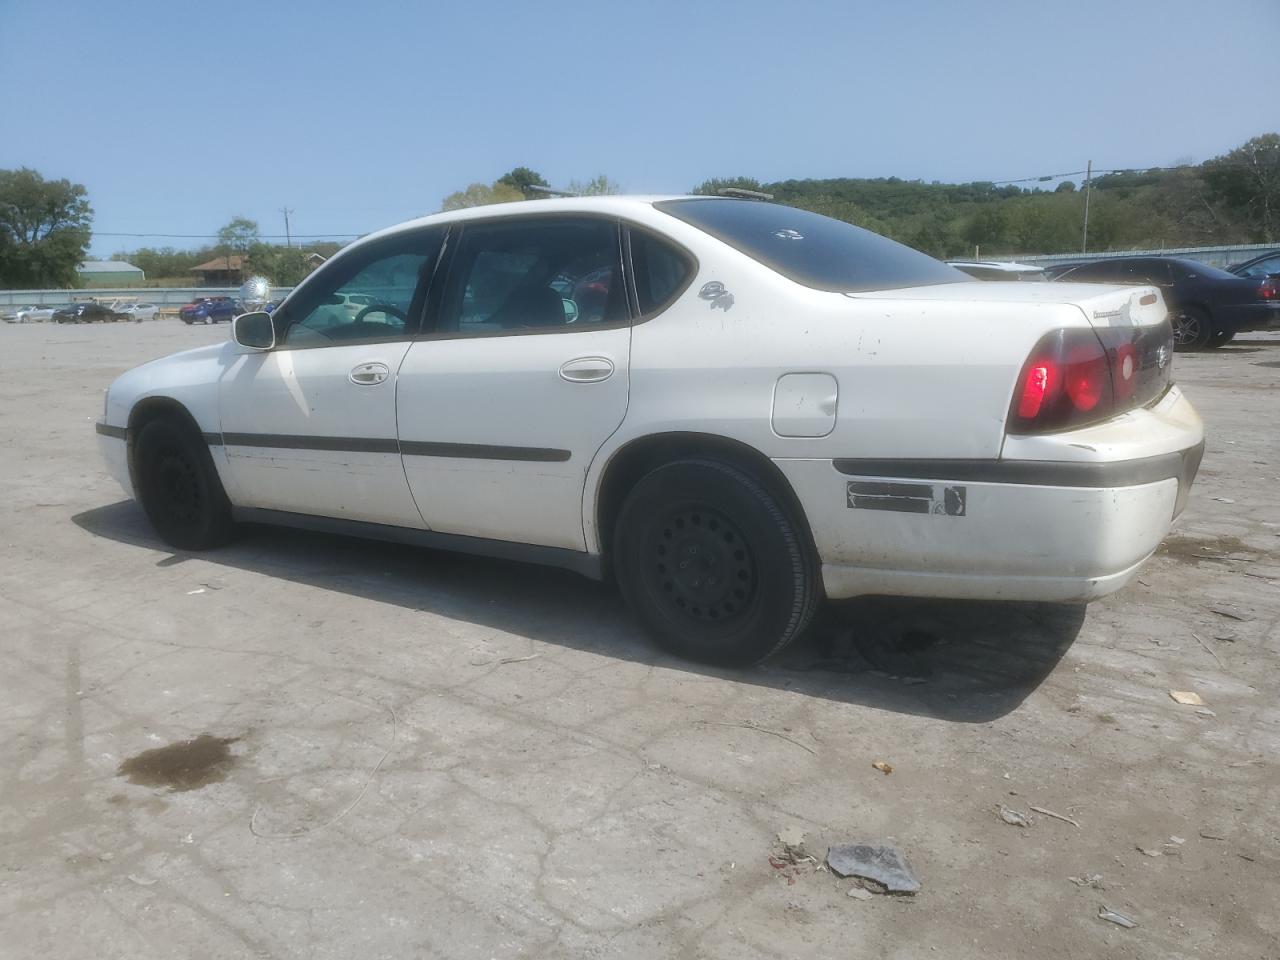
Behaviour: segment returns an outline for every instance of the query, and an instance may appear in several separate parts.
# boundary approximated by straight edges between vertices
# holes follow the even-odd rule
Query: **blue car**
[[[225,296],[197,298],[180,308],[180,316],[183,322],[189,325],[195,323],[211,324],[222,321],[229,321],[239,312],[237,303],[233,298]]]

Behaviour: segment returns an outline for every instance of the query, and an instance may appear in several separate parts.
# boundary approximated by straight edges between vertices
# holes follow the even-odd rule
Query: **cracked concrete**
[[[1178,375],[1210,429],[1203,472],[1174,536],[1126,591],[1088,608],[879,600],[827,609],[811,635],[777,661],[748,672],[714,671],[658,655],[627,619],[611,589],[559,571],[290,531],[255,529],[233,547],[197,557],[168,552],[99,466],[92,427],[110,378],[144,359],[226,336],[226,330],[164,323],[94,327],[0,327],[0,545],[0,957],[734,957],[1280,957],[1280,806],[1277,797],[1280,509],[1280,337],[1254,336],[1213,354],[1178,356]],[[810,851],[848,840],[888,840],[904,850],[924,885],[918,897],[855,901],[829,872],[771,868],[776,831],[790,824],[807,831]],[[127,757],[202,735],[237,739],[222,778],[185,792],[133,784],[118,774]],[[1076,819],[1080,827],[1037,814],[1027,830],[1002,823],[996,803],[1026,812],[1034,804]],[[1168,689],[1198,691],[1213,716],[1172,702]],[[1140,922],[1129,931],[1096,919],[1103,904]],[[1101,873],[1103,890],[1067,880]]]

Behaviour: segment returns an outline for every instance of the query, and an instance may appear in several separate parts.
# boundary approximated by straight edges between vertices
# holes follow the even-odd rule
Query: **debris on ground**
[[[1088,887],[1101,890],[1106,888],[1101,874],[1087,874],[1083,877],[1069,876],[1067,879],[1077,886]]]
[[[1225,835],[1220,835],[1215,832],[1207,830],[1200,830],[1199,833],[1200,838],[1219,841],[1224,841],[1227,839]]]
[[[1186,839],[1175,835],[1170,835],[1168,842],[1179,846],[1185,844]]]
[[[1008,807],[1003,804],[996,804],[996,808],[1001,819],[1007,824],[1020,827],[1028,827],[1033,823],[1032,819],[1025,814],[1021,812]]]
[[[1072,818],[1042,807],[1036,806],[1029,806],[1031,811],[1068,823],[1080,829],[1080,823]]]
[[[1193,691],[1181,691],[1169,690],[1169,696],[1179,704],[1201,706],[1205,703],[1199,695]]]
[[[1242,622],[1246,622],[1255,619],[1252,615],[1242,611],[1238,608],[1228,605],[1215,605],[1207,608],[1209,612],[1216,614],[1222,617]]]
[[[1195,711],[1195,715],[1208,718],[1213,718],[1217,716],[1216,712],[1207,708],[1203,708]]]
[[[872,766],[886,775],[893,773],[893,767],[887,762],[883,760],[878,760],[873,762]]]
[[[835,874],[842,877],[854,876],[871,880],[884,885],[886,892],[893,893],[915,894],[922,888],[902,853],[892,846],[854,843],[833,846],[828,849],[826,863]]]
[[[1162,851],[1158,849],[1148,847],[1144,847],[1140,845],[1135,845],[1136,850],[1146,856],[1154,858],[1162,856]]]
[[[805,856],[804,847],[806,833],[797,826],[791,825],[778,832],[777,840],[783,847],[785,852],[796,858],[801,858]]]
[[[846,895],[850,898],[858,900],[870,900],[873,896],[872,891],[860,886],[854,886],[849,888]]]
[[[1118,925],[1127,929],[1131,929],[1138,926],[1137,922],[1121,914],[1112,911],[1104,907],[1099,910],[1098,916],[1099,918]]]

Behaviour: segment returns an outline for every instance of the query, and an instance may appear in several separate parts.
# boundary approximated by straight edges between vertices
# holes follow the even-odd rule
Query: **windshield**
[[[840,292],[853,292],[971,281],[971,277],[925,254],[852,224],[781,204],[732,199],[708,198],[658,201],[655,207],[708,233],[794,281],[816,289]]]

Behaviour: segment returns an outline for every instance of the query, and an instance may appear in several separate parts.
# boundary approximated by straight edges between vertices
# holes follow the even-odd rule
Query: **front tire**
[[[759,662],[782,649],[806,628],[818,601],[816,566],[798,528],[776,497],[750,473],[724,461],[691,458],[662,465],[644,476],[629,493],[618,515],[613,542],[613,562],[619,587],[630,607],[661,647],[681,657],[719,665],[744,666]]]
[[[1173,329],[1175,348],[1200,350],[1209,346],[1214,335],[1213,325],[1210,316],[1204,309],[1194,306],[1186,306],[1173,308],[1168,315]]]
[[[235,528],[229,504],[204,441],[175,419],[161,418],[146,424],[138,434],[134,452],[135,484],[143,508],[156,531],[167,544],[182,550],[202,550],[224,544],[232,538]]]

